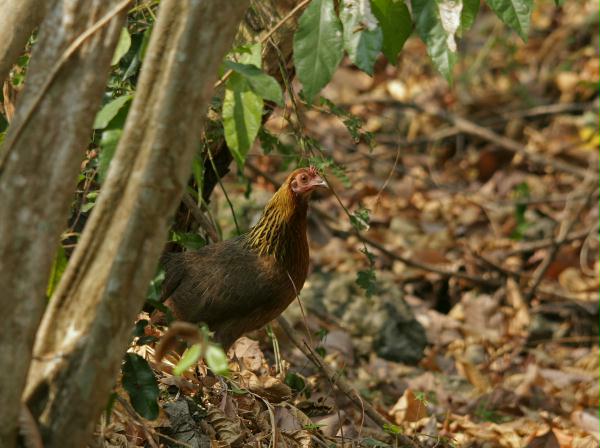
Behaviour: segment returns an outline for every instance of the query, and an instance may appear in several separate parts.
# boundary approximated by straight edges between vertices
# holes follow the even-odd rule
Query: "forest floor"
[[[105,446],[324,446],[400,447],[399,435],[409,436],[415,446],[524,447],[597,447],[599,442],[598,255],[598,3],[591,1],[566,2],[559,10],[548,2],[536,4],[529,41],[525,45],[488,13],[483,13],[461,44],[461,60],[454,85],[450,87],[431,66],[422,43],[413,38],[406,43],[397,68],[382,62],[372,78],[345,65],[322,94],[353,115],[343,118],[331,115],[325,107],[305,111],[303,127],[346,172],[351,185],[329,176],[334,189],[347,210],[369,209],[371,223],[357,237],[335,195],[324,197],[313,205],[310,218],[311,274],[300,296],[304,308],[295,304],[284,314],[299,335],[322,356],[336,374],[332,379],[310,361],[274,323],[271,329],[240,339],[230,352],[230,378],[223,380],[208,374],[203,366],[177,377],[171,373],[178,356],[170,354],[160,365],[152,360],[152,345],[131,347],[148,358],[161,384],[161,413],[158,421],[143,421],[121,402],[98,430]],[[253,189],[249,199],[244,199],[245,186],[232,174],[225,183],[244,227],[252,224],[274,188],[266,178],[282,179],[286,157],[263,155],[257,147],[249,159]],[[340,376],[391,423],[382,428],[335,386]],[[233,232],[229,209],[220,192],[214,192],[213,209],[226,232]],[[374,137],[371,145],[347,132],[355,116]],[[267,125],[284,140],[290,129],[278,110]],[[354,282],[358,271],[375,276],[370,297]],[[372,267],[362,251],[366,247],[375,256]]]

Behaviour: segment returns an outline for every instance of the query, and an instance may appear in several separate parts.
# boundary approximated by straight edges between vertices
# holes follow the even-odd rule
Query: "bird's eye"
[[[303,174],[300,178],[302,182],[306,182],[307,180],[307,175]]]

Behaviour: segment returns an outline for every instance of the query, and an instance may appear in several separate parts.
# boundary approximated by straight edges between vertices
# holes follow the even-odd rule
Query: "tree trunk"
[[[36,330],[47,302],[45,295],[51,265],[59,243],[60,233],[64,229],[81,161],[89,139],[91,125],[100,103],[111,59],[124,16],[120,15],[86,39],[70,58],[64,58],[65,52],[76,38],[110,10],[118,0],[63,1],[59,0],[48,13],[41,27],[38,42],[34,50],[23,92],[18,101],[17,111],[0,152],[0,306],[4,314],[0,354],[4,367],[0,371],[0,447],[12,447],[15,442],[19,405],[29,365]]]
[[[45,315],[36,340],[35,359],[31,369],[25,397],[34,415],[38,417],[46,447],[80,447],[85,445],[106,403],[131,335],[134,319],[141,308],[167,232],[168,222],[180,198],[191,170],[191,163],[198,146],[202,123],[209,103],[218,66],[229,48],[248,1],[192,0],[163,0],[142,69],[134,101],[120,142],[96,206]]]
[[[11,68],[19,55],[23,50],[32,32],[39,24],[42,19],[47,8],[47,1],[43,0],[0,0],[0,86],[6,78]]]

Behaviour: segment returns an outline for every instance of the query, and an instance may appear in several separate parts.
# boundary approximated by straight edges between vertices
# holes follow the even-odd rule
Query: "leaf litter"
[[[117,401],[109,419],[103,418],[96,434],[104,446],[288,446],[395,446],[395,433],[411,436],[418,446],[597,447],[599,442],[598,257],[598,190],[582,191],[582,179],[561,169],[557,161],[598,172],[598,70],[597,3],[567,1],[559,11],[549,4],[539,4],[533,14],[531,38],[525,45],[507,30],[498,31],[492,15],[484,12],[461,44],[465,46],[453,89],[427,64],[425,47],[415,39],[408,39],[397,68],[378,64],[371,78],[344,63],[322,94],[363,121],[363,128],[375,133],[373,147],[355,139],[337,117],[312,107],[305,111],[305,131],[325,148],[329,156],[345,168],[352,185],[347,189],[333,178],[332,184],[350,211],[369,210],[369,228],[363,234],[389,251],[385,254],[375,248],[375,292],[368,299],[355,284],[356,272],[367,267],[360,240],[355,235],[337,239],[333,232],[350,228],[348,221],[331,196],[314,205],[334,218],[335,225],[313,212],[310,229],[312,271],[301,295],[304,312],[294,303],[284,315],[339,374],[344,376],[391,424],[379,428],[307,360],[274,323],[271,334],[262,331],[240,339],[229,352],[229,378],[213,377],[202,363],[177,378],[172,372],[180,357],[172,352],[160,364],[153,361],[153,343],[129,349],[148,359],[161,389],[159,419],[150,422],[135,416]],[[548,162],[541,164],[507,149],[501,142],[470,135],[426,111],[430,106],[469,120],[519,144]],[[257,188],[249,199],[242,198],[245,187],[234,177],[225,179],[236,208],[249,226],[270,194]],[[530,298],[532,281],[555,244],[559,226],[568,218],[569,204],[589,195],[593,197],[577,217],[573,229],[550,261]],[[247,161],[275,176],[284,161],[275,156],[264,156],[254,147]],[[212,210],[226,233],[233,228],[222,194],[216,191]],[[277,109],[266,126],[284,142],[290,132]],[[389,255],[396,253],[432,268],[423,269]],[[145,331],[159,337],[163,330],[149,325]],[[126,396],[120,385],[116,393]]]

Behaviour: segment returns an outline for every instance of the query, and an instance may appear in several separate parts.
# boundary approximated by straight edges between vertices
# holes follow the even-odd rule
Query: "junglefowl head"
[[[312,191],[318,188],[328,187],[328,186],[324,179],[320,176],[315,167],[309,166],[311,167],[296,169],[289,177],[289,184],[292,192],[301,197],[308,197]]]

